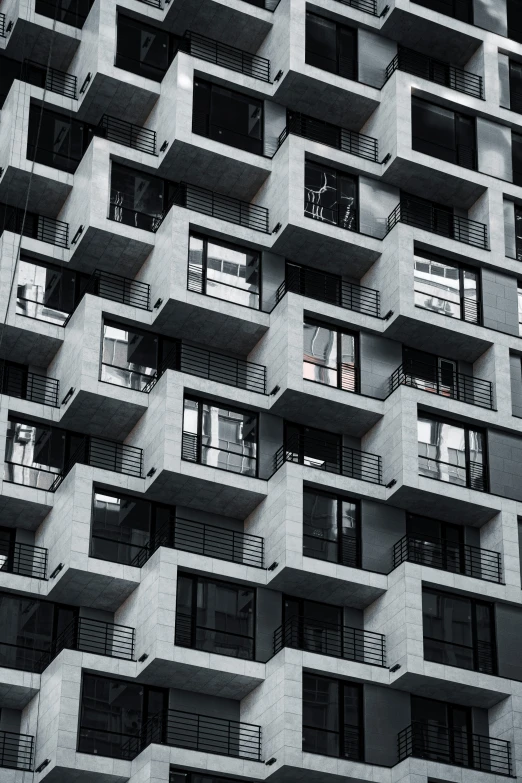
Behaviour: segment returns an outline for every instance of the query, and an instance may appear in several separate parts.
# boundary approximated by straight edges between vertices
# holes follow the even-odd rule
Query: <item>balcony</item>
[[[2,394],[58,408],[59,380],[30,372],[25,372],[25,368],[0,360],[0,389]]]
[[[186,344],[179,341],[169,353],[143,391],[150,392],[167,370],[174,370],[210,380],[261,394],[266,394],[266,368],[259,364],[226,356],[222,354]]]
[[[167,208],[163,212],[156,214],[143,213],[132,208],[121,206],[121,194],[117,191],[111,191],[111,202],[109,206],[109,219],[156,233],[170,209],[174,205],[188,209],[258,231],[269,233],[269,212],[266,208],[184,182],[171,183],[174,187],[174,191]]]
[[[62,469],[51,470],[9,461],[4,461],[4,481],[45,490],[54,493],[76,463],[85,464],[92,467],[110,471],[138,478],[142,478],[142,468],[143,454],[140,448],[97,437],[84,436],[75,452]]]
[[[493,410],[493,389],[492,382],[457,372],[449,372],[442,368],[415,360],[412,364],[401,364],[392,374],[389,380],[389,396],[402,385],[403,385],[462,402],[491,410]]]
[[[189,43],[188,49],[183,49],[193,56],[206,61],[263,81],[270,83],[270,61],[265,58],[225,44],[195,32],[187,30],[185,36]]]
[[[82,298],[84,294],[89,294],[113,301],[128,305],[135,308],[150,311],[150,287],[148,284],[110,272],[96,269],[93,273],[90,279],[81,293]],[[64,326],[69,322],[72,312],[65,322]]]
[[[329,623],[295,616],[290,618],[274,632],[274,656],[284,647],[288,647],[305,651],[383,667],[386,667],[386,658],[385,637],[381,634],[345,626],[339,626]]]
[[[6,731],[0,731],[0,767],[32,772],[34,748],[34,736],[22,734]]]
[[[364,314],[380,318],[380,295],[379,291],[357,284],[348,283],[338,276],[319,271],[312,268],[292,263],[287,263],[285,279],[276,292],[276,304],[280,302],[287,293],[293,293]]]
[[[399,222],[485,250],[489,250],[488,237],[488,230],[486,225],[470,219],[457,216],[447,211],[428,204],[419,202],[412,206],[410,201],[401,201],[387,218],[387,234],[391,231]]]
[[[48,550],[44,548],[31,545],[19,542],[12,542],[0,540],[0,572],[9,573],[45,580],[47,579]]]
[[[147,546],[138,546],[124,542],[120,545],[126,556],[109,556],[102,558],[141,568],[157,549],[163,546],[258,568],[264,568],[264,541],[262,537],[182,518],[178,518],[172,523],[168,523],[153,536]],[[107,550],[119,550],[120,542],[94,535],[92,541],[105,541]],[[101,551],[105,545],[101,544],[91,556],[101,558]]]
[[[339,475],[376,484],[382,484],[382,461],[380,456],[305,435],[295,434],[288,439],[286,444],[278,449],[274,456],[274,468],[273,473],[280,469],[285,462],[292,462]]]
[[[415,722],[398,733],[398,745],[399,761],[412,757],[468,768],[497,775],[513,776],[510,744],[507,740],[494,739],[487,736],[469,733],[465,730],[451,729],[446,726]]]
[[[337,0],[341,3],[350,7],[366,12],[375,16],[378,16],[377,5],[377,0]]]
[[[0,642],[0,666],[7,668],[38,673],[43,672],[46,668],[62,650],[67,649],[90,653],[125,660],[134,660],[134,639],[135,633],[134,628],[81,617],[76,617],[46,649],[41,648],[27,647]]]
[[[495,583],[502,584],[502,568],[501,557],[499,553],[473,546],[427,536],[406,535],[394,544],[393,551],[393,569],[397,568],[402,562],[410,562],[450,572],[457,573]]]
[[[155,743],[207,753],[236,757],[254,761],[261,761],[261,728],[256,725],[177,710],[169,709],[150,718],[142,728],[140,734],[129,738],[121,747],[121,758],[133,760],[148,744]],[[80,751],[82,731],[97,734],[90,729],[85,730],[80,726]]]
[[[410,49],[400,46],[397,54],[389,64],[386,69],[385,75],[386,81],[398,70],[423,78],[435,83],[480,99],[484,100],[483,81],[482,77]]]
[[[64,248],[68,248],[68,224],[59,220],[31,212],[25,212],[23,208],[0,204],[0,223],[2,231],[8,231]]]
[[[77,77],[73,75],[55,68],[47,67],[26,58],[22,65],[20,79],[27,83],[61,95],[68,98],[77,99]]]
[[[106,114],[104,114],[101,119],[96,129],[96,135],[102,135],[110,141],[153,155],[157,155],[156,148],[156,133],[155,131]]]
[[[350,154],[373,161],[378,163],[378,141],[372,137],[323,121],[295,112],[288,112],[287,125],[278,138],[277,150],[281,146],[290,133],[331,147]]]

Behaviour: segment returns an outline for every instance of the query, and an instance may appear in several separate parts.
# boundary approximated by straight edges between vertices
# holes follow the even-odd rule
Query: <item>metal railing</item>
[[[501,555],[496,552],[469,545],[423,535],[408,534],[395,543],[393,547],[393,570],[404,562],[410,562],[435,568],[441,570],[462,574],[487,581],[498,583],[502,583],[502,568]]]
[[[150,303],[150,287],[148,284],[110,272],[96,269],[92,274],[91,277],[81,292],[81,297],[85,294],[90,294],[113,301],[129,305],[136,308],[146,310],[151,310]],[[64,325],[65,326],[72,316],[72,312],[67,319]]]
[[[0,731],[0,767],[28,771],[32,771],[33,764],[34,744],[34,736],[5,731]]]
[[[488,481],[486,467],[485,463],[480,463],[470,460],[464,465],[460,465],[429,457],[419,456],[419,466],[421,470],[420,475],[429,478],[468,487],[477,491],[488,492]],[[443,476],[447,476],[446,480]]]
[[[58,407],[59,385],[59,381],[56,379],[29,372],[25,373],[21,368],[10,365],[0,359],[0,391],[3,394],[54,407]]]
[[[23,208],[10,206],[0,203],[0,236],[3,231],[8,231],[68,249],[68,224],[62,221],[30,212],[25,213]]]
[[[330,367],[322,363],[305,359],[303,361],[303,378],[308,381],[331,386],[352,393],[360,393],[360,371],[358,367],[353,364],[343,363],[339,363],[336,368]],[[333,376],[335,371],[335,383]]]
[[[44,580],[47,579],[48,549],[19,542],[12,542],[0,540],[0,572],[12,573],[18,575],[31,577]]]
[[[53,642],[46,665],[64,649],[76,650],[126,660],[134,660],[134,654],[135,632],[134,628],[83,617],[75,617]]]
[[[477,324],[481,324],[481,301],[477,299],[472,299],[461,296],[459,302],[440,296],[439,292],[436,293],[415,289],[414,293],[420,297],[425,297],[426,304],[417,304],[417,306],[451,317],[457,317],[467,322]],[[429,306],[430,299],[445,303],[443,306]],[[455,316],[451,314],[455,309],[459,309],[459,315]],[[444,312],[445,308],[450,312]]]
[[[121,748],[122,758],[133,759],[149,744],[155,743],[203,752],[242,758],[254,761],[261,761],[261,728],[256,725],[178,710],[168,709],[152,717],[143,725],[139,734],[123,743]]]
[[[175,645],[240,659],[245,660],[254,660],[255,641],[253,636],[226,631],[197,624],[196,617],[189,614],[176,612]]]
[[[161,219],[160,223],[172,205],[176,205],[202,213],[223,220],[255,230],[268,233],[269,229],[269,212],[267,208],[217,193],[208,189],[180,182],[177,186],[168,208]]]
[[[172,349],[164,360],[151,380],[144,388],[144,392],[150,392],[164,373],[168,370],[178,371],[262,394],[266,394],[266,368],[259,364],[226,356],[216,352],[178,342]]]
[[[310,192],[305,189],[304,200],[304,215],[310,218],[334,225],[349,231],[358,232],[358,218],[357,209],[352,206],[344,206],[337,204],[331,207],[325,207],[318,201],[314,199],[314,193]]]
[[[319,620],[295,616],[289,618],[286,622],[274,631],[274,655],[285,647],[289,647],[315,653],[385,667],[386,663],[386,656],[385,637],[381,634],[341,625],[337,625]]]
[[[270,60],[232,46],[225,44],[193,31],[187,30],[184,35],[190,42],[190,54],[195,57],[266,82],[270,82]]]
[[[142,477],[143,452],[140,448],[93,436],[84,436],[76,451],[66,464],[63,469],[56,477],[49,489],[52,493],[58,488],[75,464],[79,463],[139,478]]]
[[[399,762],[409,757],[414,757],[469,768],[500,775],[512,776],[512,768],[510,742],[504,740],[491,738],[487,736],[475,734],[462,729],[450,728],[446,726],[420,722],[415,722],[398,733],[398,746]]]
[[[5,28],[5,15],[4,13],[0,13],[0,37],[6,37]]]
[[[489,249],[487,226],[479,222],[458,216],[429,204],[417,203],[413,206],[406,202],[400,202],[387,218],[387,232],[389,232],[400,222],[483,249]]]
[[[104,137],[111,141],[151,154],[156,155],[156,133],[155,131],[106,114],[104,114],[101,119],[98,125],[98,129],[103,132]]]
[[[377,0],[337,0],[343,4],[368,13],[376,16],[378,15],[377,6]]]
[[[77,99],[77,76],[68,73],[51,67],[47,67],[29,59],[24,59],[21,72],[21,79],[28,83],[69,98]]]
[[[255,478],[257,474],[257,457],[253,454],[209,445],[203,442],[203,437],[191,432],[182,431],[182,447],[181,458],[184,460],[235,473]],[[248,448],[248,442],[241,444],[235,444],[240,448]]]
[[[415,360],[410,363],[402,364],[394,370],[389,380],[389,394],[391,394],[402,385],[422,390],[477,406],[493,410],[493,386],[489,381],[457,372],[449,372],[439,367]]]
[[[292,263],[287,263],[285,279],[276,292],[276,304],[288,293],[294,293],[375,317],[380,317],[380,295],[379,291],[357,284],[349,283],[333,275],[307,267]]]
[[[405,47],[400,46],[398,52],[386,68],[385,75],[386,82],[396,70],[400,70],[474,97],[484,99],[483,80],[480,76]]]
[[[182,518],[177,518],[171,523],[167,523],[150,541],[150,555],[160,546],[164,546],[207,556],[260,568],[264,568],[264,538],[239,531],[235,531]]]
[[[380,456],[302,434],[296,434],[287,439],[286,443],[277,450],[274,456],[274,474],[286,462],[301,464],[321,470],[377,484],[382,484],[382,462]]]
[[[311,117],[300,113],[288,112],[287,125],[278,138],[277,149],[281,146],[289,134],[293,134],[372,161],[378,162],[378,142],[375,138],[320,120]]]

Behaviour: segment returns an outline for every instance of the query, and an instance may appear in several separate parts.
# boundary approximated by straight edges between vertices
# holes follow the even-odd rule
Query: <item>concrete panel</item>
[[[506,498],[522,501],[522,436],[491,429],[488,433],[488,451],[490,486],[491,492]]]
[[[522,608],[498,603],[495,606],[495,628],[497,643],[498,675],[522,682],[522,660],[520,654],[522,646]]]
[[[361,504],[362,567],[365,569],[382,573],[388,573],[392,570],[393,554],[393,545],[406,534],[406,516],[404,510],[387,505],[377,503],[363,498]]]
[[[482,269],[483,322],[484,326],[509,334],[518,335],[519,330],[518,319],[518,295],[516,278],[490,269]]]
[[[373,685],[367,683],[364,687],[364,726],[365,762],[390,766],[397,763],[397,733],[409,725],[411,721],[410,694]]]
[[[498,123],[479,117],[476,122],[478,158],[478,171],[508,181],[513,180],[511,145],[511,129]]]

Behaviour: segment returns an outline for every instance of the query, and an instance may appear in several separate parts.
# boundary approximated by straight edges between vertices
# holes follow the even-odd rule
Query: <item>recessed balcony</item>
[[[393,373],[389,380],[389,394],[393,393],[399,386],[403,385],[418,389],[479,407],[494,410],[493,401],[493,384],[489,381],[455,371],[453,362],[447,361],[445,367],[443,359],[438,366],[416,360],[401,364]]]
[[[34,736],[7,731],[0,731],[0,767],[5,768],[24,771],[31,772],[33,768],[34,746]]]
[[[407,535],[397,541],[393,548],[393,569],[397,568],[402,562],[409,562],[453,573],[461,574],[486,581],[502,584],[502,564],[501,555],[497,552],[457,542],[428,536]]]
[[[43,580],[47,580],[48,550],[45,548],[11,540],[2,536],[0,539],[0,573],[9,573]]]
[[[434,83],[463,93],[469,96],[484,100],[483,80],[481,76],[411,49],[399,45],[397,54],[386,68],[385,76],[387,81],[397,69],[415,76],[423,78]]]
[[[2,230],[14,233],[62,248],[69,248],[69,226],[65,222],[29,211],[25,212],[24,208],[0,204],[0,223]]]
[[[421,199],[412,198],[401,200],[389,216],[387,220],[387,230],[388,234],[400,222],[428,232],[460,242],[480,249],[489,250],[488,229],[486,225],[477,221],[455,215],[452,209],[443,209],[427,201]]]

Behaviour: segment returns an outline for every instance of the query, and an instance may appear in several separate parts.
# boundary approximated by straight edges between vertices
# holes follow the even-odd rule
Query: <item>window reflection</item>
[[[479,489],[479,484],[485,481],[484,464],[484,437],[482,432],[435,419],[419,416],[418,421],[418,439],[419,471],[420,475],[447,482]]]
[[[263,155],[263,102],[233,90],[199,80],[195,81],[194,92],[193,132],[224,143],[259,155]]]
[[[303,495],[303,555],[353,567],[360,567],[360,540],[359,507],[356,502],[328,494],[305,489]]]
[[[188,289],[245,306],[258,309],[260,305],[259,297],[260,289],[260,255],[255,251],[235,245],[191,235],[189,247],[189,262]]]
[[[474,118],[428,102],[417,98],[412,98],[412,145],[413,149],[449,162],[472,169],[476,169],[476,135]]]
[[[361,720],[362,691],[359,685],[349,682],[345,682],[309,673],[303,673],[303,751],[357,760],[363,758],[362,745],[363,734]]]
[[[74,311],[77,280],[77,274],[70,270],[41,265],[21,258],[19,265],[17,291],[16,314],[30,317],[63,326],[68,317]]]
[[[303,378],[328,385],[335,386],[347,391],[358,392],[358,382],[356,362],[356,336],[348,333],[342,332],[311,320],[306,320],[303,325],[304,335]]]
[[[442,257],[416,250],[414,258],[414,275],[415,305],[449,317],[461,319],[475,323],[479,322],[479,309],[478,274],[470,269],[462,267]]]
[[[132,564],[146,555],[151,533],[151,504],[139,498],[122,495],[108,494],[97,490],[94,494],[93,505],[91,550],[91,557],[127,564]]]
[[[150,381],[157,369],[158,347],[158,336],[135,329],[125,329],[115,324],[105,322],[103,329],[103,336],[101,380],[128,388],[142,391]]]
[[[170,203],[170,199],[174,190],[174,184],[150,174],[113,163],[111,170],[111,179],[109,219],[149,231],[156,231],[159,226]]]
[[[305,215],[315,219],[337,225],[348,230],[357,231],[357,178],[337,171],[322,165],[305,161]]]
[[[256,476],[257,464],[257,416],[248,412],[214,405],[198,400],[186,399],[184,406],[183,445],[183,458],[229,471],[252,476]]]

